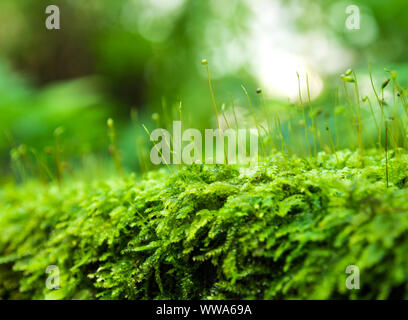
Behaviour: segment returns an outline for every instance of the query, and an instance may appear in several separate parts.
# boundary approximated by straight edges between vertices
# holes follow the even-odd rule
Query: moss
[[[390,187],[386,189],[383,162],[376,160],[376,153],[367,151],[364,168],[359,168],[356,155],[350,151],[337,152],[340,162],[332,155],[320,153],[315,160],[289,159],[278,154],[266,160],[265,164],[255,169],[226,166],[190,166],[173,175],[160,171],[148,173],[141,181],[132,176],[104,182],[67,182],[61,187],[41,185],[33,181],[20,186],[6,186],[0,194],[0,299],[41,299],[45,298],[68,299],[213,299],[370,298],[408,298],[406,287],[408,276],[408,225],[407,154],[390,159]],[[45,288],[46,267],[56,264],[60,270],[61,281],[59,290],[49,290]],[[355,265],[360,268],[361,290],[348,290],[345,285],[347,265]]]

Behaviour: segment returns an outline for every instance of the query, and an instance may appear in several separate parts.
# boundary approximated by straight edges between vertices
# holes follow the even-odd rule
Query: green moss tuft
[[[132,177],[100,183],[66,182],[61,188],[29,182],[20,187],[6,186],[0,194],[0,299],[85,299],[89,298],[112,299],[210,299],[371,298],[408,298],[406,287],[408,276],[408,224],[407,155],[399,155],[397,160],[390,153],[390,186],[385,185],[385,163],[377,160],[376,152],[365,151],[365,168],[360,167],[358,154],[347,151],[338,151],[337,156],[320,153],[314,161],[277,155],[268,159],[265,165],[256,169],[237,168],[232,166],[191,166],[169,176],[165,171],[151,172],[141,182]],[[348,290],[345,285],[347,265],[355,265],[360,268],[361,290]],[[46,269],[50,265],[58,265],[61,281],[59,290],[49,290],[45,287]]]

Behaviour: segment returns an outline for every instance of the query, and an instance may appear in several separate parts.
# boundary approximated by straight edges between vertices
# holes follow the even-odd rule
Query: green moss
[[[139,181],[132,177],[96,183],[74,182],[64,184],[61,188],[30,182],[20,187],[6,186],[0,193],[0,299],[80,298],[125,299],[197,299],[356,298],[408,298],[406,286],[408,279],[408,190],[405,185],[408,178],[407,154],[390,158],[390,188],[385,187],[384,163],[376,160],[378,153],[366,151],[364,168],[360,168],[355,152],[337,152],[341,166],[333,155],[320,153],[315,160],[291,159],[278,155],[268,159],[264,165],[255,169],[226,166],[189,166],[173,176],[164,171],[152,172]],[[345,285],[347,265],[355,265],[360,268],[361,290],[348,290]],[[60,270],[61,281],[59,290],[49,290],[45,287],[46,267],[56,264]]]

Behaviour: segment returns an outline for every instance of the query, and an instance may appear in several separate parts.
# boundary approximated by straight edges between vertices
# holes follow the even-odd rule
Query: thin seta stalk
[[[388,189],[389,185],[389,180],[388,163],[388,124],[389,123],[385,122],[385,152],[386,168],[386,186]]]
[[[116,169],[121,176],[123,176],[123,168],[120,159],[119,154],[116,143],[116,133],[114,125],[114,121],[111,117],[107,120],[108,132],[108,136],[110,141],[109,150],[109,151],[113,158],[115,165]]]
[[[306,83],[307,87],[308,101],[310,112],[312,124],[313,133],[314,143],[314,152],[315,158],[317,155],[317,135],[319,134],[318,130],[317,121],[317,116],[315,121],[315,116],[316,116],[313,112],[313,107],[312,107],[310,91],[309,80],[308,74],[306,72]]]
[[[270,117],[266,107],[263,91],[260,87],[256,91],[259,96],[260,94],[261,100],[261,102],[263,106],[264,111],[267,124],[269,138],[271,143],[272,149],[276,149],[274,145],[272,131],[270,123]]]
[[[54,130],[55,145],[54,158],[55,164],[56,178],[59,185],[61,185],[63,178],[63,168],[61,159],[62,155],[61,137],[64,132],[64,128],[60,127],[59,127]]]
[[[397,80],[397,72],[386,69],[383,69],[387,72],[388,72],[393,82],[393,91],[395,99],[394,101],[394,105],[395,109],[394,108],[395,117],[397,117],[398,125],[400,134],[400,138],[401,146],[402,147],[406,146],[407,143],[405,138],[403,137],[406,137],[407,127],[405,126],[406,120],[405,123],[403,119],[404,118],[398,116],[398,105],[399,105],[398,100],[400,100],[405,113],[405,116],[408,117],[408,113],[406,97],[406,89],[402,88],[399,84]]]
[[[255,124],[261,144],[261,146],[264,158],[266,158],[266,154],[264,145],[257,120],[252,106],[251,100],[248,93],[246,89],[242,84],[241,87],[247,97],[250,108]]]
[[[237,135],[238,135],[239,126],[236,114],[234,101],[233,98],[232,94],[230,92],[229,94],[230,100],[233,113],[235,123],[236,127]]]
[[[361,154],[361,157],[363,157],[363,153],[364,151],[363,147],[362,132],[363,128],[362,125],[361,106],[360,99],[360,95],[359,91],[358,82],[356,74],[354,70],[352,70],[355,82],[354,83],[356,97],[358,117],[358,138],[359,146]]]
[[[236,132],[237,142],[240,148],[245,154],[246,156],[246,151],[243,145],[239,135],[239,125],[235,109],[235,105],[233,97],[231,93],[229,93],[230,100],[234,119]]]
[[[377,140],[378,138],[377,144],[377,148],[381,149],[382,148],[381,137],[381,127],[380,127],[376,118],[374,112],[371,101],[368,96],[366,96],[361,100],[364,102],[368,102],[371,114],[374,121],[375,126],[377,130]]]
[[[336,150],[335,145],[332,138],[329,127],[326,121],[325,126],[326,130],[328,134],[329,139],[332,151],[335,155],[337,163],[338,167],[340,163]]]
[[[296,72],[298,80],[298,92],[300,104],[300,106],[302,110],[303,119],[305,128],[304,133],[309,156],[310,157],[312,156],[311,149],[309,142],[308,135],[308,129],[304,107],[303,102],[301,91],[300,77],[298,72]]]
[[[208,60],[204,59],[201,61],[201,64],[206,66],[207,73],[208,77],[208,81],[211,97],[215,112],[217,121],[217,124],[219,135],[220,140],[223,139],[221,132],[221,128],[220,123],[219,114],[216,102],[213,88],[210,75]],[[223,143],[224,147],[224,153],[226,164],[228,164],[228,158],[227,153],[225,149],[225,145]]]
[[[345,73],[341,75],[341,80],[343,81],[345,90],[346,98],[351,109],[353,114],[353,123],[357,118],[356,125],[356,130],[358,145],[358,153],[359,161],[362,167],[364,166],[363,148],[362,133],[362,121],[361,112],[360,95],[358,86],[357,77],[355,71],[349,68]],[[349,97],[346,84],[348,83],[352,83],[354,84],[357,106],[357,115],[355,115],[353,105]]]
[[[288,155],[291,156],[292,156],[292,153],[290,149],[287,145],[285,141],[282,133],[281,126],[280,118],[278,113],[276,113],[276,126],[278,129],[278,133],[281,143],[282,154],[285,156],[286,156],[285,149],[286,149]]]

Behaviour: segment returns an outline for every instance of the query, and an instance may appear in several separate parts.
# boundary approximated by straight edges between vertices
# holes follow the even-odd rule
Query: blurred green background
[[[313,104],[323,110],[322,115],[328,123],[332,123],[337,89],[343,87],[338,75],[350,67],[358,71],[362,95],[371,94],[366,62],[371,61],[377,86],[387,77],[383,67],[398,70],[400,84],[408,81],[407,51],[408,47],[408,2],[401,0],[340,1],[234,0],[91,0],[87,1],[73,0],[1,0],[0,5],[0,165],[1,181],[13,176],[23,179],[25,175],[38,175],[46,180],[51,178],[56,154],[65,161],[66,175],[74,168],[80,167],[90,174],[103,172],[113,165],[109,157],[106,120],[111,116],[115,121],[118,148],[125,170],[144,171],[153,166],[147,159],[151,145],[141,125],[166,127],[171,120],[179,117],[177,107],[182,102],[184,127],[207,128],[216,126],[205,70],[199,62],[205,57],[209,62],[218,106],[225,104],[227,114],[231,106],[231,94],[240,121],[249,125],[247,100],[240,86],[246,85],[257,111],[262,109],[255,88],[262,87],[269,108],[280,111],[282,121],[291,117],[289,109],[298,103],[297,71],[300,75],[305,96],[305,74],[309,75]],[[45,29],[45,8],[52,4],[59,5],[61,16],[61,30]],[[360,10],[360,30],[348,30],[345,26],[348,5],[357,5]],[[346,133],[350,130],[337,122],[334,135],[337,147],[347,147]],[[283,132],[290,141],[290,126],[283,128]],[[160,117],[151,117],[156,112]]]

